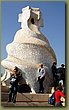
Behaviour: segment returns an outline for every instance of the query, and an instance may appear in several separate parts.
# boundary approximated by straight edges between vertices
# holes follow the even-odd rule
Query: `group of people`
[[[62,104],[61,97],[65,98],[65,67],[64,66],[66,65],[62,64],[61,63],[61,67],[57,68],[57,64],[58,63],[54,62],[51,68],[53,76],[53,81],[54,91],[55,105],[55,106],[59,106],[57,107],[62,106]]]
[[[11,100],[14,104],[16,101],[16,97],[18,89],[18,85],[21,77],[22,77],[22,75],[19,70],[18,67],[15,66],[13,70],[10,74],[11,74],[10,79],[10,85],[9,98],[8,102],[11,102]],[[43,64],[41,64],[39,69],[38,70],[38,79],[37,79],[39,83],[39,93],[44,93],[43,80],[44,82],[45,76],[45,70],[43,66]]]
[[[53,77],[53,83],[54,87],[58,86],[60,83],[61,86],[65,86],[65,67],[64,66],[66,65],[62,64],[61,63],[61,67],[57,68],[57,63],[55,62],[53,62],[53,64],[51,68],[52,73]]]
[[[53,78],[53,83],[52,84],[55,88],[59,85],[66,87],[65,86],[65,70],[64,66],[66,65],[62,64],[61,63],[61,67],[57,68],[57,63],[55,62],[54,61],[51,67],[51,70]],[[38,69],[38,74],[39,88],[39,93],[42,92],[40,93],[44,93],[44,91],[43,82],[45,78],[45,74],[46,72],[43,64],[40,64],[40,67]]]
[[[61,97],[65,98],[65,91],[64,88],[65,88],[65,68],[64,67],[65,65],[64,64],[61,64],[61,67],[57,68],[57,63],[56,62],[53,62],[53,64],[51,68],[51,71],[53,76],[53,86],[54,86],[54,90],[55,92],[54,92],[54,98],[55,98],[55,106],[62,106],[62,103],[61,103]],[[43,64],[40,65],[40,68],[38,68],[38,73],[39,75],[38,75],[38,82],[39,82],[39,93],[44,93],[44,87],[43,87],[43,82],[45,78],[45,74],[46,72],[45,72],[45,68],[44,67]],[[64,91],[63,90],[64,90]]]
[[[56,106],[60,106],[61,105],[60,100],[60,96],[65,97],[65,95],[61,92],[62,88],[65,84],[65,77],[64,74],[65,76],[65,71],[63,63],[61,66],[62,66],[59,70],[61,70],[60,76],[58,79],[58,73],[57,72],[58,68],[57,70],[56,63],[57,62],[54,62],[51,68],[51,69],[53,76],[53,82],[55,90],[55,98]],[[13,72],[11,73],[10,82],[11,88],[10,86],[9,98],[8,102],[11,102],[11,100],[14,104],[16,101],[16,96],[17,94],[19,81],[22,76],[22,75],[19,70],[18,67],[15,66]],[[39,93],[44,93],[44,91],[43,82],[45,78],[45,74],[46,72],[43,64],[40,64],[40,67],[38,69],[38,79],[37,79],[39,83]],[[63,80],[63,84],[62,81],[61,80]]]
[[[22,75],[19,70],[18,67],[15,66],[13,70],[10,74],[11,74],[10,79],[10,86],[9,97],[8,102],[12,102],[11,101],[14,103],[16,103],[16,97],[18,89],[19,82],[21,77],[22,77]],[[43,68],[43,64],[41,64],[41,66],[39,70],[38,70],[40,74],[39,73],[38,79],[40,87],[39,88],[39,93],[42,92],[40,93],[44,93],[43,80],[44,82],[45,74],[45,69]]]

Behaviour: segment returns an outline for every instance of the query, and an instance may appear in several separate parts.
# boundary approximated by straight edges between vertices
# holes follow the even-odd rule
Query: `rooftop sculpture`
[[[1,63],[4,68],[5,68],[5,72],[7,72],[8,73],[7,78],[8,79],[10,75],[9,76],[10,72],[9,70],[13,70],[14,66],[16,66],[21,70],[24,80],[25,78],[26,83],[30,85],[31,89],[35,91],[36,93],[38,90],[38,82],[36,80],[38,65],[41,63],[43,63],[45,67],[49,68],[48,69],[48,73],[47,73],[50,77],[51,75],[51,66],[54,61],[56,61],[56,56],[53,50],[50,45],[49,41],[48,40],[40,31],[40,27],[44,26],[43,25],[43,21],[41,16],[41,12],[39,8],[33,8],[28,6],[22,9],[22,13],[20,14],[19,15],[18,23],[19,21],[21,24],[21,29],[17,31],[14,37],[14,38],[13,42],[7,45],[6,48],[7,54],[8,54],[6,59],[4,59]],[[45,91],[46,93],[49,87],[50,80],[46,78],[45,81]]]

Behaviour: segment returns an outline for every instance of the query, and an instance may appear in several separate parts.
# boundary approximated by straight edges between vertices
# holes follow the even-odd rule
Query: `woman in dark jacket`
[[[9,93],[9,98],[8,102],[14,101],[12,102],[15,103],[16,101],[16,97],[18,89],[18,84],[21,76],[20,72],[19,72],[17,67],[15,65],[15,67],[12,74],[11,73],[10,82],[11,87]]]

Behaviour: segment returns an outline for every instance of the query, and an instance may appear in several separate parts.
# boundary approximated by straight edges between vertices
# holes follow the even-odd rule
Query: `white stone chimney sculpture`
[[[48,73],[45,73],[50,76],[51,76],[51,67],[53,62],[56,61],[56,57],[54,52],[50,45],[48,40],[47,39],[40,31],[40,27],[44,26],[43,25],[43,21],[41,17],[41,12],[39,8],[32,8],[28,6],[22,9],[22,13],[20,14],[19,15],[18,23],[19,21],[21,24],[21,29],[17,31],[14,37],[14,38],[13,42],[7,45],[6,48],[7,54],[8,54],[6,59],[4,59],[1,63],[2,65],[5,69],[5,71],[8,71],[7,77],[8,77],[10,73],[9,70],[13,70],[14,66],[17,66],[21,71],[23,76],[26,81],[26,83],[28,83],[30,85],[31,89],[35,91],[36,93],[38,90],[38,83],[36,79],[38,66],[41,63],[43,63],[45,67],[49,68],[48,69]],[[50,77],[46,77],[45,81],[44,82],[45,91],[46,93],[49,89],[49,85],[51,82],[49,78]]]

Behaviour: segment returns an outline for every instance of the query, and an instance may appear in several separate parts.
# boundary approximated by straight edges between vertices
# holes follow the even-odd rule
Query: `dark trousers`
[[[62,106],[61,102],[57,102],[59,103],[55,103],[56,108],[57,107],[61,107]]]
[[[10,89],[9,96],[9,102],[12,101],[15,103],[16,101],[17,89],[17,87],[13,86],[15,87],[11,87]]]
[[[39,84],[39,93],[44,93],[43,80],[44,82],[45,77],[42,77],[41,80],[39,76],[38,78]]]

